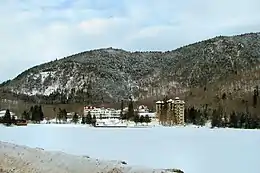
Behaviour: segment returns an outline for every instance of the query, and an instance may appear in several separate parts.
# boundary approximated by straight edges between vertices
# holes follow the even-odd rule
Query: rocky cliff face
[[[166,94],[179,94],[187,91],[191,88],[205,87],[207,85],[221,85],[222,89],[230,90],[234,89],[234,85],[238,85],[245,90],[244,86],[249,84],[246,80],[257,81],[258,76],[256,72],[259,66],[260,54],[260,33],[252,33],[229,37],[222,36],[192,44],[172,51],[162,52],[129,52],[124,50],[111,48],[94,50],[80,53],[34,67],[22,73],[14,79],[6,82],[1,85],[1,89],[8,90],[18,94],[33,95],[40,95],[53,100],[57,100],[61,99],[76,102],[94,100],[97,102],[106,101],[111,102],[132,96],[136,99],[143,99],[151,97],[159,97]],[[247,90],[253,90],[250,86]],[[258,84],[253,82],[252,85]],[[248,74],[245,78],[244,74]]]

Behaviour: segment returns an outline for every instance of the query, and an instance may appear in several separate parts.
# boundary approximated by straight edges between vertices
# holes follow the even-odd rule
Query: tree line
[[[21,119],[25,120],[29,120],[34,122],[35,123],[40,123],[44,118],[44,113],[43,113],[41,105],[34,105],[36,106],[32,106],[29,111],[24,111],[21,116]],[[0,123],[2,123],[8,125],[15,124],[16,121],[15,116],[11,116],[10,110],[8,109],[7,109],[4,116],[0,118]]]
[[[196,125],[203,126],[207,123],[205,122],[211,122],[211,126],[212,128],[217,127],[221,127],[225,128],[226,127],[233,128],[254,129],[260,129],[260,117],[255,114],[252,114],[248,112],[236,112],[234,111],[229,114],[228,114],[224,112],[223,113],[221,109],[214,109],[211,113],[202,111],[193,107],[185,110],[185,123],[188,124],[192,124]]]
[[[96,122],[96,117],[94,114],[93,117],[89,111],[88,114],[86,116],[82,116],[81,124],[87,124],[95,126]]]
[[[217,108],[212,110],[209,110],[206,105],[204,109],[196,109],[193,107],[185,109],[185,122],[188,123],[198,125],[205,125],[206,122],[211,122],[211,124],[212,128],[217,127],[243,128],[246,129],[260,129],[260,117],[257,113],[256,108],[259,106],[258,101],[259,95],[258,86],[256,86],[253,93],[252,98],[252,108],[256,111],[250,112],[249,110],[249,106],[248,101],[244,100],[242,100],[242,101],[245,106],[245,110],[243,111],[233,111],[229,113],[225,110],[225,101],[227,97],[226,93],[223,93],[219,101],[219,104]]]
[[[15,118],[13,115],[12,117],[9,109],[7,109],[4,116],[2,117],[0,117],[0,122],[1,124],[5,124],[5,125],[9,126],[13,124],[15,124]]]
[[[42,110],[42,106],[40,105],[33,105],[35,106],[31,106],[30,110],[28,111],[25,110],[22,114],[21,118],[25,120],[29,120],[34,122],[35,123],[41,123],[39,122],[44,120],[44,114]]]
[[[228,127],[233,128],[256,129],[260,129],[260,117],[258,114],[257,109],[259,106],[258,100],[259,96],[258,86],[256,86],[251,96],[252,102],[251,108],[249,104],[250,102],[246,100],[241,100],[244,106],[244,111],[239,110],[227,111],[226,106],[227,94],[224,92],[219,98],[218,96],[217,102],[218,106],[214,108],[209,108],[208,103],[199,108],[191,107],[186,107],[184,111],[184,118],[185,124],[192,124],[200,126],[204,126],[207,123],[211,123],[211,128],[218,127],[224,127],[222,128]],[[159,113],[165,116],[159,116],[159,120],[162,125],[175,125],[170,123],[173,120],[169,117],[174,117],[174,114],[169,114],[168,110],[168,106],[167,104],[163,104]],[[167,96],[164,100],[165,103],[167,102]]]
[[[120,119],[125,120],[132,121],[136,123],[136,124],[139,123],[147,123],[147,124],[151,122],[151,118],[147,115],[143,116],[144,115],[139,116],[138,114],[139,113],[134,110],[134,106],[132,98],[129,98],[128,105],[128,110],[125,114],[123,110],[124,106],[124,102],[125,101],[121,100],[121,106]]]

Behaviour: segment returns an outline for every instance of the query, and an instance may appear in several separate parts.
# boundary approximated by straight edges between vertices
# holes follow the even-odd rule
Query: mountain
[[[195,89],[210,89],[216,92],[232,92],[237,89],[241,93],[252,91],[259,82],[258,70],[260,57],[260,33],[249,33],[235,36],[221,36],[182,47],[172,51],[160,52],[131,52],[120,49],[109,48],[103,49],[99,49],[83,52],[60,59],[36,66],[25,71],[12,80],[7,81],[1,84],[0,89],[5,92],[11,92],[24,97],[35,95],[39,98],[52,101],[100,103],[103,102],[116,102],[122,99],[133,97],[137,100],[143,100],[149,98],[158,99],[165,95],[181,95],[187,93]]]

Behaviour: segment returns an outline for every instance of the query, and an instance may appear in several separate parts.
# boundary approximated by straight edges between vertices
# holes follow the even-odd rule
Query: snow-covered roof
[[[161,104],[165,102],[162,101],[157,101],[156,104]]]
[[[49,122],[57,122],[57,120],[55,119],[50,119]]]
[[[169,103],[170,101],[170,103],[174,101],[171,99],[170,98],[167,102]]]
[[[156,117],[156,113],[139,113],[138,112],[139,116],[144,116],[148,115],[150,117]]]
[[[75,113],[76,112],[67,112],[67,116],[73,116]]]
[[[140,109],[147,109],[147,106],[143,105],[141,105],[137,108]]]
[[[185,104],[185,103],[182,99],[181,101],[179,97],[175,97],[174,101],[173,99],[170,99],[166,102],[169,103],[178,103]],[[157,101],[156,104],[162,104],[165,102],[161,101]]]

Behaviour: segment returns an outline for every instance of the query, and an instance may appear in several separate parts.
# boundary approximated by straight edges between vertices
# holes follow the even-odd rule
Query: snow
[[[32,74],[34,80],[37,80],[40,76],[40,74]]]
[[[107,125],[110,126],[108,125],[113,126],[127,126],[125,125],[127,124],[122,121],[118,119],[101,119],[103,120],[97,119],[97,123],[95,124],[103,126],[101,125]]]
[[[41,80],[42,84],[46,78],[53,73],[49,72],[40,72]]]
[[[25,91],[21,92],[27,95],[32,96],[38,94],[38,91],[36,89],[32,89],[32,91],[28,92]]]
[[[116,53],[117,53],[117,50],[109,49],[105,50],[109,53],[113,53],[111,54]]]
[[[59,83],[57,83],[59,82],[55,83],[52,85],[48,86],[47,90],[46,88],[43,94],[44,95],[48,96],[49,95],[55,91],[59,88]]]
[[[67,82],[65,88],[68,88],[70,91],[73,87],[74,79],[74,76],[71,76]],[[74,69],[73,69],[74,71],[76,70]]]
[[[145,112],[141,112],[137,114],[139,114],[139,116],[146,116],[147,115],[151,118],[155,118],[156,117],[156,113],[149,113]]]
[[[70,154],[81,155],[88,155],[95,158],[114,160],[124,160],[131,165],[141,165],[154,168],[175,168],[183,170],[186,173],[223,173],[228,172],[243,173],[247,172],[254,173],[258,173],[259,169],[260,139],[260,130],[214,129],[210,129],[206,127],[200,128],[195,128],[191,126],[185,127],[170,127],[136,128],[94,128],[81,125],[73,125],[69,124],[63,125],[43,124],[45,125],[29,125],[26,127],[13,127],[11,128],[0,126],[0,141],[4,141],[22,145],[26,145],[30,147],[38,147],[53,151],[62,151]]]
[[[136,124],[136,123],[132,121],[120,120],[116,118],[111,118],[107,119],[97,119],[97,124],[101,125],[101,126],[105,125],[112,126],[119,126],[136,127],[152,127],[159,126],[157,127],[161,126],[156,119],[151,119],[151,121],[148,125],[145,123],[140,124],[142,123],[140,123]]]
[[[128,173],[168,173],[172,173],[175,171],[158,170],[154,170],[150,168],[138,167],[131,167],[124,164],[123,161],[116,161],[100,160],[92,158],[88,156],[76,156],[67,154],[60,152],[51,152],[45,151],[41,148],[31,148],[3,142],[0,141],[0,170],[2,173],[6,172],[17,172],[36,173],[34,172],[45,173],[53,172],[58,173],[82,173],[80,172],[89,173],[101,173],[99,172],[108,173],[115,172]]]

